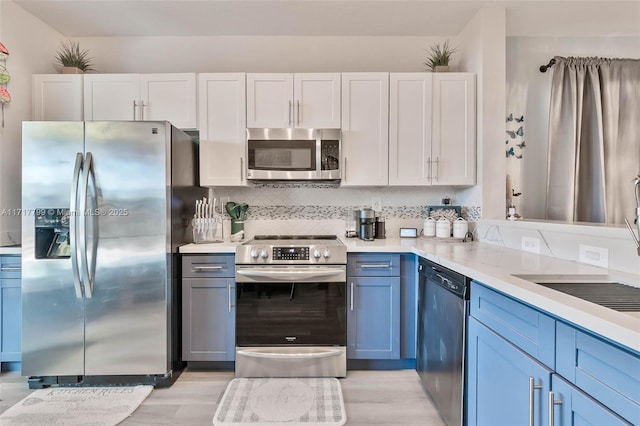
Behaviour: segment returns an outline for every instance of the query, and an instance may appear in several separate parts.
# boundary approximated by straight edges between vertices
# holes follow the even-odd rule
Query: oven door
[[[325,265],[321,266],[236,266],[237,295],[236,308],[236,346],[346,346],[346,271],[344,265]]]

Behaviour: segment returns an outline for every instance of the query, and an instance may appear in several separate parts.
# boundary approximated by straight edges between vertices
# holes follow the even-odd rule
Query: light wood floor
[[[416,372],[412,370],[396,370],[394,371],[349,371],[347,378],[341,380],[347,416],[347,425],[416,425],[439,426],[444,424],[427,395],[423,390]],[[210,426],[217,406],[227,385],[233,378],[233,372],[197,372],[185,371],[170,388],[156,389],[131,416],[120,425],[126,426],[141,425]],[[0,413],[19,401],[30,393],[26,380],[17,373],[0,373]]]

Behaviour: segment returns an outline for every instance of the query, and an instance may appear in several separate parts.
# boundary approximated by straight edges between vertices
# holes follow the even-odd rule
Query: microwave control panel
[[[339,170],[339,158],[340,154],[339,149],[339,141],[335,140],[322,140],[321,151],[321,170]]]

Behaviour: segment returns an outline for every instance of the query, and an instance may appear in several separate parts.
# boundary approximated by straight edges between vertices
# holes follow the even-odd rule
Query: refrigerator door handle
[[[87,252],[87,233],[86,229],[87,221],[87,216],[93,216],[98,213],[92,209],[88,212],[87,207],[87,199],[89,182],[89,178],[93,168],[93,161],[91,152],[87,152],[85,162],[82,178],[82,183],[80,195],[80,208],[81,212],[79,224],[80,231],[79,234],[79,243],[81,258],[81,274],[86,298],[92,298],[93,294],[93,282],[89,270]]]
[[[80,213],[78,203],[78,190],[80,177],[83,167],[83,153],[77,153],[76,158],[72,181],[72,187],[70,197],[70,209],[69,222],[70,242],[72,250],[71,257],[73,277],[75,292],[77,298],[82,298],[83,294],[80,276],[78,256],[79,256],[78,248],[78,223],[77,218]]]

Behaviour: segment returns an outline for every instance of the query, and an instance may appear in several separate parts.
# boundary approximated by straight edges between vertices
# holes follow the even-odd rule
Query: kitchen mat
[[[36,390],[0,415],[0,426],[31,426],[54,425],[77,426],[113,426],[120,423],[133,413],[152,391],[153,386],[143,386],[119,387],[60,387]]]
[[[219,404],[213,419],[213,424],[217,426],[232,425],[269,426],[298,424],[308,426],[334,426],[346,424],[346,416],[340,382],[335,378],[236,378],[229,383]]]

